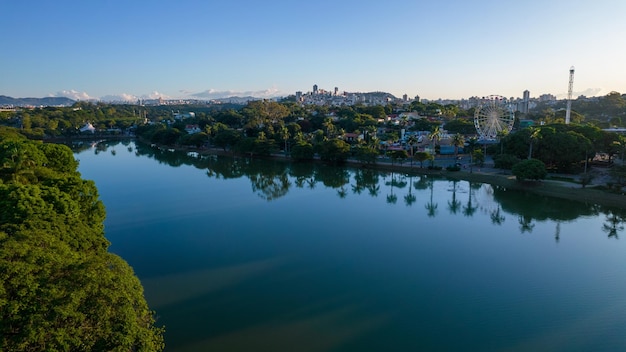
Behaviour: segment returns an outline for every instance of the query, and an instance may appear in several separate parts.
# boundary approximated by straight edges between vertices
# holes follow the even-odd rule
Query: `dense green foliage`
[[[317,154],[327,140],[340,139],[345,141],[353,147],[351,155],[365,163],[376,162],[375,154],[369,148],[381,149],[381,145],[400,144],[413,154],[425,145],[399,139],[403,132],[426,131],[436,154],[439,149],[441,132],[460,137],[458,144],[454,141],[455,152],[462,150],[473,157],[472,137],[476,134],[472,109],[464,110],[457,105],[414,101],[408,104],[396,101],[383,105],[326,106],[302,105],[289,98],[279,102],[267,100],[252,101],[244,105],[215,104],[146,106],[80,102],[69,108],[49,107],[3,113],[0,117],[0,124],[17,127],[21,133],[31,138],[78,135],[80,127],[90,121],[97,129],[97,134],[135,133],[143,139],[159,145],[192,147],[196,148],[217,147],[250,155],[266,156],[275,153],[301,159],[292,148],[302,142],[310,143]],[[610,159],[617,155],[625,155],[626,143],[617,133],[605,132],[601,128],[626,126],[626,96],[615,91],[605,96],[589,99],[578,99],[572,102],[572,124],[564,125],[564,101],[541,102],[527,114],[516,113],[516,127],[511,133],[498,136],[499,148],[492,147],[482,150],[489,155],[510,154],[520,159],[535,158],[543,161],[549,170],[561,172],[577,171],[583,162],[597,153],[607,153]],[[533,120],[536,127],[519,129],[520,119]],[[477,155],[476,161],[484,160],[488,155]],[[323,157],[329,161],[335,158]],[[195,126],[191,131],[188,125]]]
[[[570,171],[575,168],[587,158],[592,158],[596,153],[605,152],[612,156],[623,150],[626,145],[621,141],[621,137],[615,133],[602,131],[600,128],[587,125],[563,124],[553,124],[532,128],[527,128],[508,135],[502,139],[504,153],[513,155],[520,159],[535,158],[541,160],[548,168],[563,172]]]
[[[324,142],[321,144],[319,154],[321,159],[329,162],[335,164],[340,164],[346,161],[350,153],[350,146],[345,142],[341,140],[336,139],[332,139]]]
[[[294,161],[300,161],[311,160],[314,158],[314,154],[313,147],[310,143],[302,141],[293,146],[291,152],[291,156]]]
[[[502,169],[510,170],[516,164],[521,161],[520,158],[514,155],[508,154],[498,154],[493,157],[494,163],[494,167]]]
[[[464,119],[458,118],[460,119],[455,119],[451,120],[444,125],[444,129],[448,131],[448,133],[453,134],[457,133],[463,135],[475,135],[477,132],[473,120],[468,119]]]
[[[626,122],[626,96],[616,92],[611,92],[605,96],[592,99],[577,99],[572,102],[571,122],[576,123],[588,123],[601,128],[618,127],[624,127]],[[548,124],[555,123],[563,123],[565,119],[565,113],[566,101],[562,100],[557,102],[540,102],[526,118],[541,122]]]
[[[537,180],[544,179],[547,175],[545,164],[541,161],[536,159],[528,159],[522,161],[518,163],[513,166],[512,171],[513,175],[520,181],[531,180]]]
[[[380,155],[378,149],[371,146],[361,145],[354,148],[354,156],[359,162],[367,164],[375,164],[378,157]]]
[[[70,149],[64,146],[10,138],[0,140],[0,350],[13,351],[154,351],[163,350],[162,329],[155,327],[153,315],[144,299],[142,286],[128,264],[117,256],[107,252],[109,242],[104,238],[103,225],[105,211],[94,183],[82,179],[77,170],[78,165]]]

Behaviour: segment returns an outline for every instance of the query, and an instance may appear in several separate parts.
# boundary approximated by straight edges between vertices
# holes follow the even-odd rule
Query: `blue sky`
[[[575,65],[574,95],[605,95],[612,91],[626,93],[626,0],[555,0],[499,1],[483,0],[451,1],[392,0],[380,1],[361,0],[311,1],[213,0],[140,1],[126,0],[60,1],[7,0],[1,5],[0,38],[0,95],[19,97],[63,96],[89,98],[152,97],[205,99],[231,95],[273,96],[311,91],[314,83],[323,89],[353,92],[386,91],[399,97],[405,94],[430,99],[446,98],[453,99],[495,94],[518,98],[526,88],[533,98],[547,92],[564,98],[568,87],[569,68]]]

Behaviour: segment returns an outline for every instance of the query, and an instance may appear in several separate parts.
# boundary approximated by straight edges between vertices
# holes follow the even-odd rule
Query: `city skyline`
[[[314,83],[323,89],[353,92],[385,91],[399,98],[405,94],[430,99],[458,99],[495,94],[519,98],[527,89],[533,98],[546,93],[566,98],[570,66],[576,67],[574,95],[598,96],[614,91],[626,94],[626,48],[619,43],[620,34],[626,32],[626,24],[621,17],[626,11],[626,3],[619,0],[541,2],[536,0],[513,4],[484,0],[468,2],[446,0],[436,2],[391,0],[384,3],[350,0],[339,2],[323,0],[307,2],[241,0],[225,2],[183,0],[175,3],[155,0],[149,4],[114,0],[105,2],[48,1],[26,1],[5,3],[5,18],[0,23],[2,49],[0,94],[15,97],[65,96],[73,99],[130,100],[151,98],[207,100],[229,96],[275,97],[310,91]]]

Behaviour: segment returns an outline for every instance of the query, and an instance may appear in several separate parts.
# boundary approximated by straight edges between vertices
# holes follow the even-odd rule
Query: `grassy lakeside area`
[[[446,172],[445,176],[449,178],[490,184],[505,187],[509,189],[532,193],[550,197],[560,198],[569,200],[595,204],[626,209],[626,195],[614,193],[592,187],[583,188],[578,184],[559,181],[545,180],[534,182],[518,182],[514,176],[491,173]]]
[[[539,181],[518,182],[513,175],[501,173],[501,171],[496,169],[481,169],[484,171],[475,171],[471,172],[467,170],[457,171],[437,170],[433,170],[416,166],[383,164],[379,164],[367,165],[367,167],[388,171],[405,172],[420,174],[437,175],[451,179],[462,180],[473,182],[484,183],[507,188],[508,189],[551,197],[626,209],[626,195],[615,193],[602,189],[595,188],[594,186],[588,186],[584,189],[579,183],[547,179]],[[363,165],[359,163],[349,163],[358,167]]]

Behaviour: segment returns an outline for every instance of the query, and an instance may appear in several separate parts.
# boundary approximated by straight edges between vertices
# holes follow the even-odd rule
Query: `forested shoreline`
[[[0,351],[161,351],[164,347],[163,328],[156,325],[154,314],[147,305],[140,282],[129,265],[120,257],[107,251],[109,244],[104,235],[105,209],[94,183],[83,179],[77,169],[78,163],[67,146],[28,140],[16,133],[2,132],[0,140]]]
[[[194,109],[196,114],[174,113],[172,106],[142,106],[79,102],[70,108],[49,107],[0,113],[0,172],[0,350],[15,351],[89,351],[93,350],[158,351],[164,349],[163,328],[159,327],[145,300],[141,284],[127,262],[108,251],[109,244],[104,235],[105,210],[94,183],[83,179],[77,169],[78,164],[68,147],[40,140],[139,136],[149,142],[174,148],[217,149],[246,156],[270,157],[278,153],[293,161],[310,161],[318,158],[327,163],[342,164],[349,160],[373,168],[381,156],[399,165],[416,162],[422,168],[425,161],[435,171],[434,159],[441,147],[442,131],[446,130],[455,149],[464,148],[474,164],[479,165],[487,154],[491,155],[497,168],[510,170],[527,159],[536,159],[552,171],[583,173],[596,154],[605,153],[609,165],[626,154],[626,137],[601,128],[624,127],[621,118],[626,116],[626,99],[617,92],[599,100],[600,113],[583,105],[589,112],[574,113],[572,125],[563,124],[559,110],[546,110],[525,116],[537,123],[533,128],[519,128],[519,115],[512,133],[499,135],[497,143],[479,145],[471,118],[472,113],[451,105],[412,103],[406,106],[302,106],[292,101],[253,101],[244,106],[200,107],[176,107]],[[616,204],[623,206],[622,186],[626,177],[626,166],[622,164],[611,168],[612,183],[605,187]],[[84,134],[80,129],[89,124],[96,132]],[[604,193],[585,190],[585,195],[602,197]],[[425,138],[420,143],[416,137],[419,132]],[[411,119],[404,112],[414,113]]]

